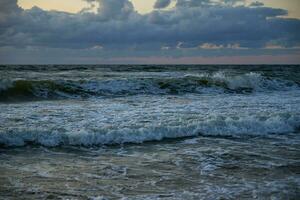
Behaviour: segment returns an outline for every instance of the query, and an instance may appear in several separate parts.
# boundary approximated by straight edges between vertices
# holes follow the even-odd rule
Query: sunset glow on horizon
[[[50,0],[52,1],[46,0],[18,0],[18,5],[25,9],[29,9],[33,7],[33,6],[37,6],[43,9],[48,10],[55,10],[76,13],[80,11],[84,8],[88,6],[88,3],[83,0]],[[290,0],[286,1],[278,0],[260,0],[267,6],[269,6],[275,8],[280,8],[287,9],[289,12],[289,16],[292,17],[300,18],[300,1],[296,0]],[[133,4],[136,10],[140,13],[144,14],[153,11],[153,7],[155,3],[156,0],[130,0]],[[247,0],[248,4],[249,4],[254,1],[248,0]]]
[[[37,6],[43,9],[48,10],[55,10],[68,12],[72,13],[76,13],[82,10],[83,8],[88,7],[88,3],[82,0],[62,0],[64,1],[58,0],[50,0],[52,1],[44,0],[19,0],[18,2],[19,6],[20,6],[25,9],[30,9],[34,6]],[[155,0],[149,0],[145,1],[139,0],[131,0],[136,10],[141,13],[148,13],[152,11]]]

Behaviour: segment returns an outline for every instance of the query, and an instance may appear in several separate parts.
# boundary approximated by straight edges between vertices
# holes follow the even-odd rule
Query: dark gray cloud
[[[21,9],[17,6],[17,0],[1,0],[0,3],[0,12],[3,13],[10,13],[8,12],[12,13],[11,12]]]
[[[2,26],[8,23],[12,20],[12,18],[16,16],[21,10],[18,6],[17,4],[17,0],[1,0],[0,3],[0,27],[2,24]]]
[[[211,1],[209,0],[177,0],[176,7],[197,7],[205,5],[210,5],[211,3]]]
[[[169,6],[171,2],[171,0],[157,0],[154,5],[154,8],[158,9],[165,8]]]
[[[245,3],[245,0],[221,0],[217,1],[207,0],[176,0],[176,6],[179,7],[195,7],[212,6],[216,6],[220,5],[231,6],[237,5],[238,3],[242,4]]]
[[[223,1],[225,4],[234,5],[238,3],[243,3],[246,1],[244,0],[223,0]]]
[[[132,4],[132,3],[127,0],[88,0],[88,2],[99,2],[101,5],[98,10],[98,15],[105,19],[109,20],[110,19],[118,19],[123,20],[127,18],[130,14],[134,12],[134,8]]]
[[[127,0],[85,0],[91,3],[95,2],[101,5],[96,13],[82,12],[75,14],[51,11],[45,11],[37,7],[27,10],[23,10],[17,6],[16,0],[0,0],[0,47],[28,48],[35,47],[41,48],[86,49],[109,52],[111,56],[120,54],[141,55],[153,54],[153,52],[164,55],[179,55],[182,50],[189,51],[193,54],[203,54],[203,51],[218,51],[218,56],[232,48],[240,50],[264,48],[268,44],[290,48],[300,45],[300,19],[280,18],[288,14],[286,10],[258,6],[248,7],[241,4],[243,0],[228,0],[219,2],[207,0],[178,0],[175,8],[171,10],[156,10],[146,15],[142,15],[136,12],[131,2]],[[157,1],[157,8],[164,8],[171,1]]]

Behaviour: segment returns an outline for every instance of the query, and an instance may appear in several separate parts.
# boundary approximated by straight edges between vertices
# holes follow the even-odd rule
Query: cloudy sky
[[[127,64],[135,63],[152,64],[274,64],[288,63],[293,64],[300,64],[300,0],[294,0],[172,0],[18,0],[0,0],[0,63],[5,64]]]

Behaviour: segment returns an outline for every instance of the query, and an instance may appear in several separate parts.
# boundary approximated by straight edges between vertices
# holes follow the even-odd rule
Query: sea
[[[1,65],[0,70],[0,199],[82,199],[101,200],[112,199],[133,200],[137,199],[150,200],[187,200],[268,199],[277,200],[300,199],[300,66],[294,65]]]

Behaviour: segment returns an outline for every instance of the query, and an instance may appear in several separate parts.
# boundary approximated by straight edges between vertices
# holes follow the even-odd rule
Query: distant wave
[[[221,71],[213,74],[194,74],[177,77],[163,78],[141,78],[131,79],[129,78],[105,80],[20,80],[0,80],[0,101],[11,101],[34,100],[46,99],[69,98],[85,98],[95,96],[133,95],[142,94],[166,94],[203,93],[221,92],[224,93],[246,93],[272,91],[292,90],[299,89],[299,85],[292,81],[266,77],[258,73],[254,73],[252,72],[240,75],[227,75]]]
[[[157,126],[136,128],[105,129],[100,127],[97,129],[89,130],[82,127],[82,129],[68,130],[32,130],[28,129],[24,130],[17,129],[13,129],[0,133],[0,146],[22,146],[30,144],[48,146],[80,146],[107,145],[112,144],[135,143],[142,143],[148,141],[159,141],[168,138],[177,138],[202,135],[207,136],[224,136],[237,137],[262,136],[270,134],[278,134],[291,133],[299,130],[300,126],[300,116],[289,114],[286,115],[280,114],[268,116],[270,118],[263,119],[258,116],[251,116],[233,119],[229,117],[217,117],[204,121],[200,121],[196,123],[173,126]]]

